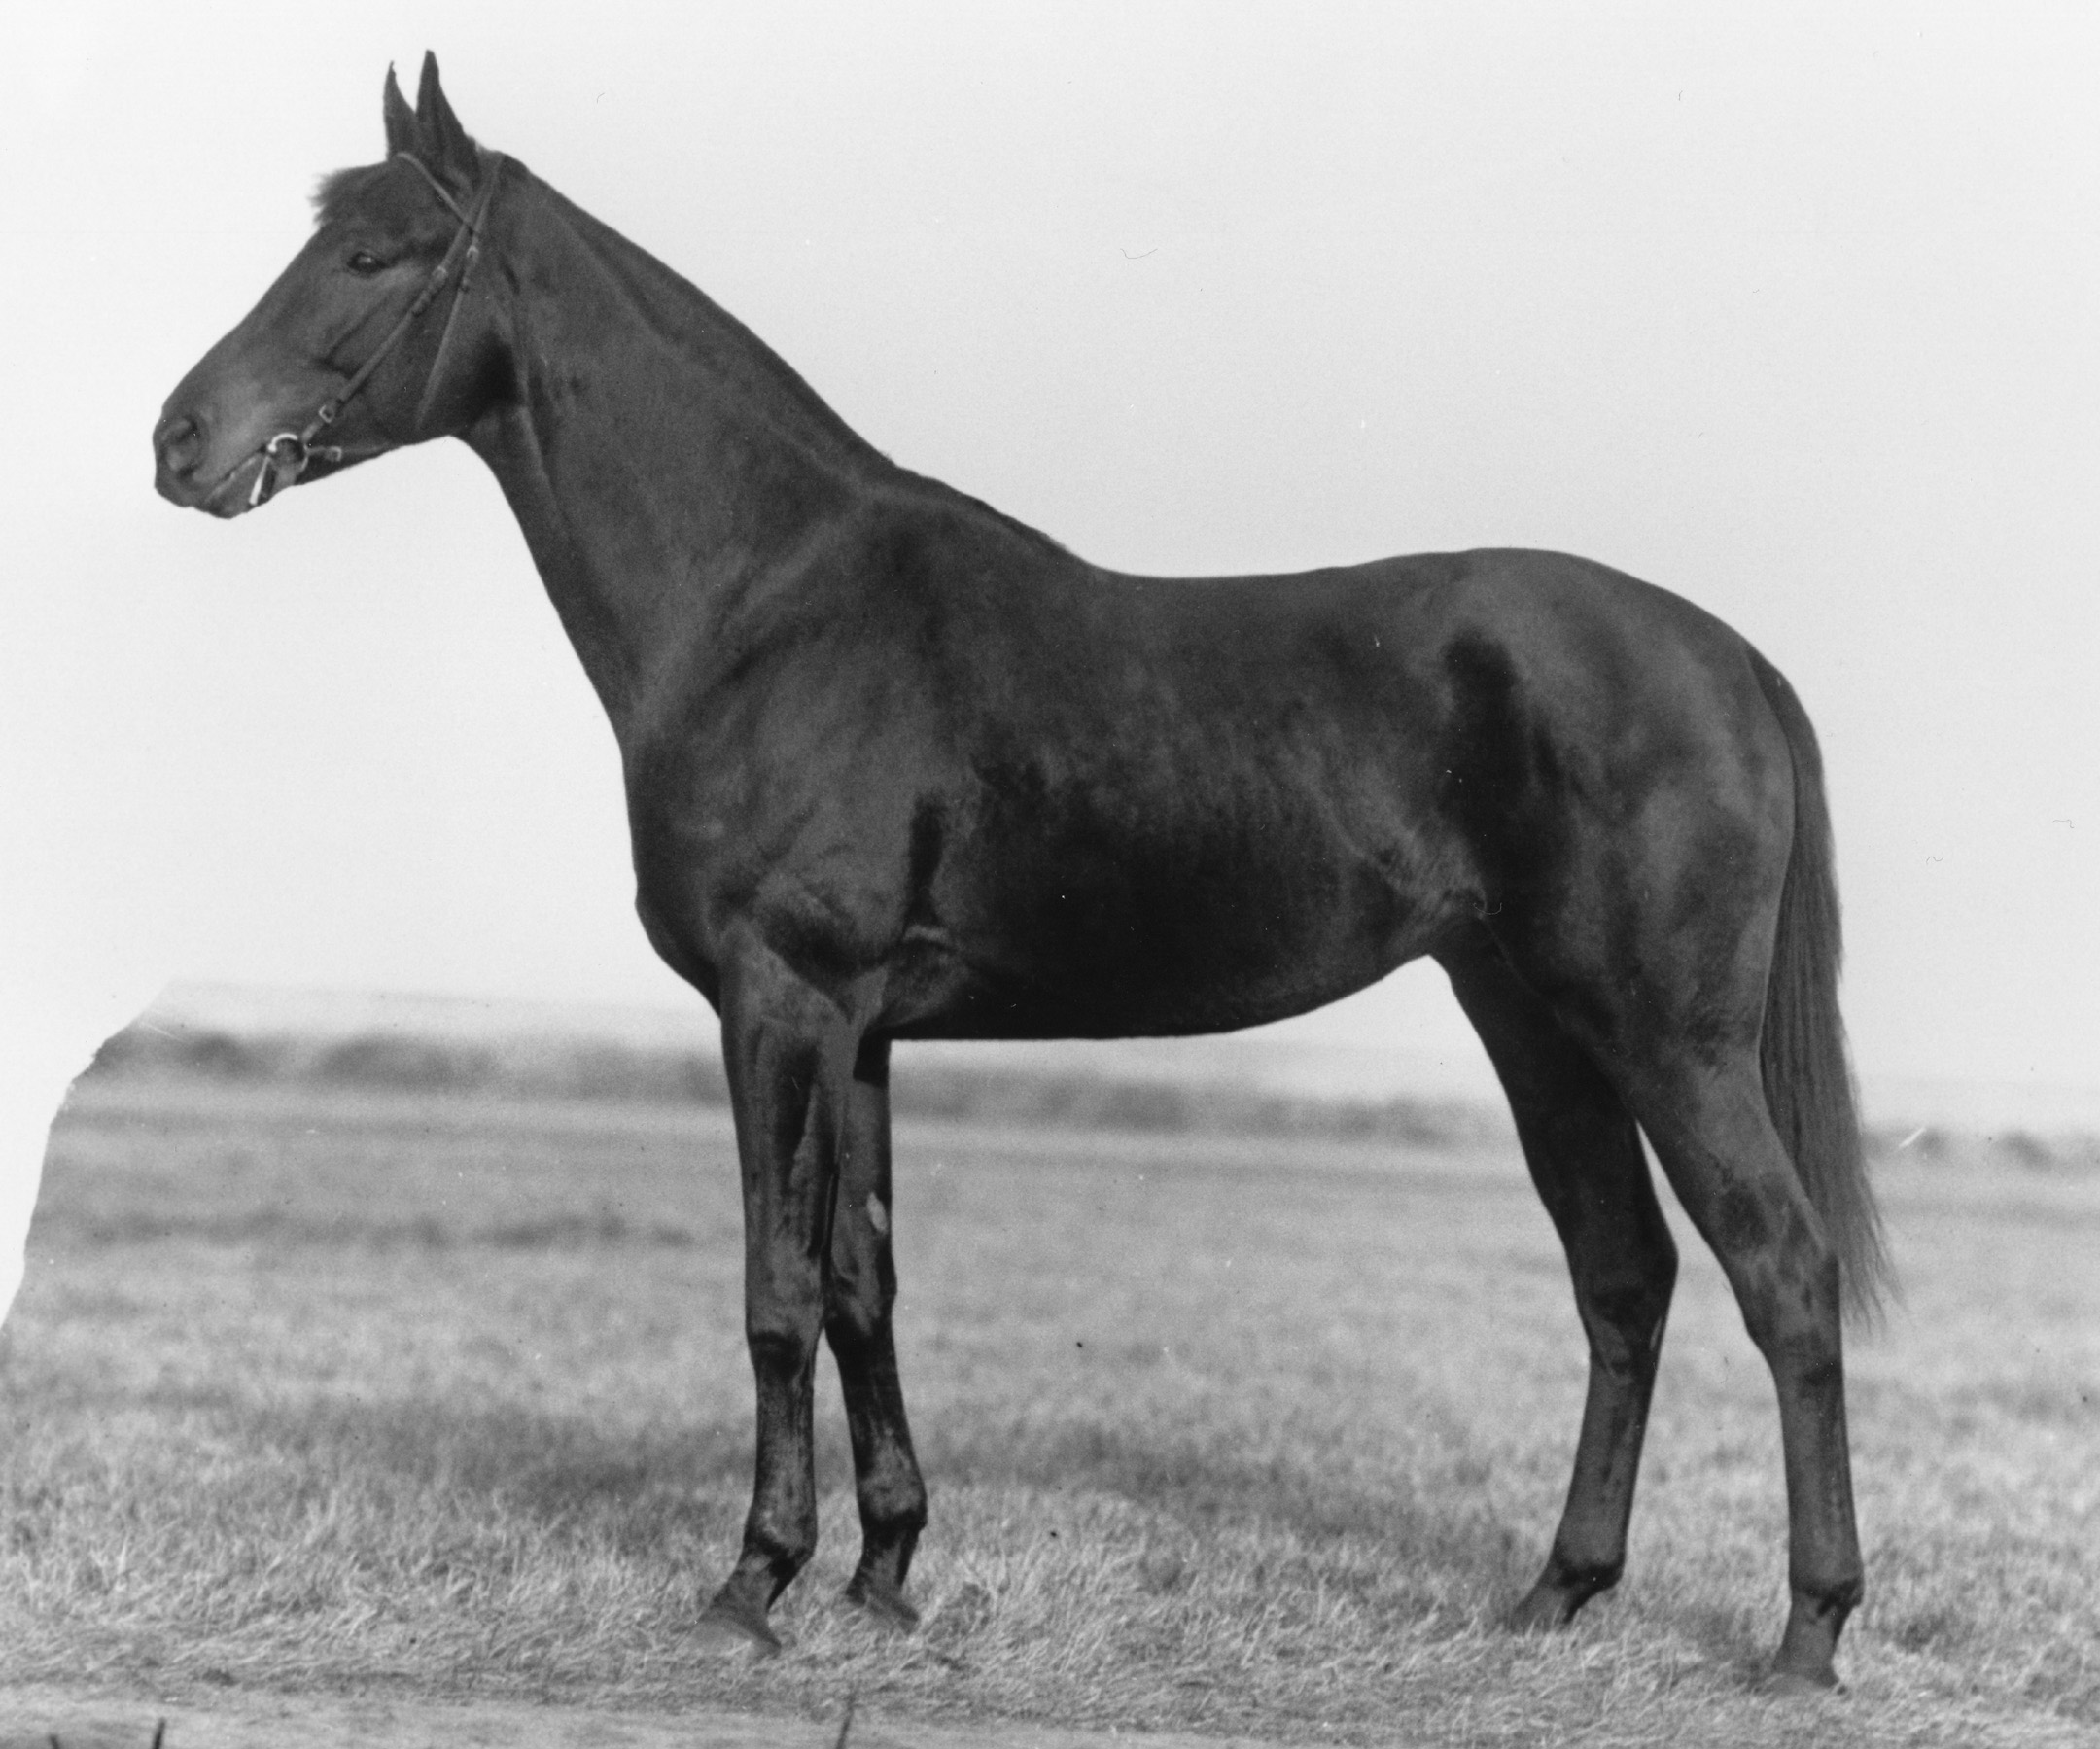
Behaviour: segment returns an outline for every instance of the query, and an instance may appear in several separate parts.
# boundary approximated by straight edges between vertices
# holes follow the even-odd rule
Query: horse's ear
[[[408,105],[398,82],[394,68],[390,63],[385,84],[383,105],[387,152],[389,156],[403,152],[414,152],[419,146],[416,114]]]
[[[415,119],[425,164],[436,173],[452,172],[471,186],[478,179],[478,158],[474,146],[458,120],[441,88],[438,62],[434,52],[426,52],[421,71]]]

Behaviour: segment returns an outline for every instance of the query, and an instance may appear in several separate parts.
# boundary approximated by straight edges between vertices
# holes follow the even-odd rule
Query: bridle
[[[421,428],[437,393],[455,325],[480,254],[481,232],[505,157],[501,153],[491,153],[470,215],[415,155],[401,151],[391,156],[412,165],[461,224],[444,254],[407,309],[340,391],[325,400],[303,431],[278,433],[258,448],[261,464],[247,501],[251,509],[268,501],[282,486],[297,482],[315,459],[332,464],[342,462],[346,451],[341,444],[317,445],[315,439],[332,426],[344,406],[363,390],[376,369],[427,311],[459,267],[458,282],[415,415],[415,429]]]

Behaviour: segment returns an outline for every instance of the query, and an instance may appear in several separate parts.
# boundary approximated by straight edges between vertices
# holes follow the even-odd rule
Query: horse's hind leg
[[[863,1041],[846,1094],[825,1292],[825,1332],[838,1365],[853,1447],[863,1551],[845,1595],[881,1620],[909,1628],[918,1620],[902,1590],[916,1544],[927,1519],[927,1494],[912,1449],[896,1363],[892,1316],[896,1288],[891,1239],[891,1173],[888,1040]]]
[[[1588,1391],[1566,1504],[1544,1571],[1509,1618],[1519,1629],[1558,1627],[1621,1576],[1640,1453],[1676,1267],[1676,1250],[1656,1199],[1633,1119],[1587,1052],[1558,1025],[1546,1005],[1518,979],[1484,930],[1458,948],[1439,955],[1458,998],[1488,1050],[1510,1102],[1530,1173],[1564,1246],[1591,1355]]]
[[[1772,1123],[1754,1048],[1742,1048],[1713,1067],[1671,1052],[1656,1072],[1631,1076],[1628,1092],[1681,1204],[1725,1269],[1750,1335],[1770,1368],[1778,1397],[1788,1500],[1790,1611],[1774,1676],[1826,1688],[1836,1682],[1832,1658],[1843,1624],[1864,1593],[1864,1573],[1851,1493],[1841,1347],[1839,1262]]]

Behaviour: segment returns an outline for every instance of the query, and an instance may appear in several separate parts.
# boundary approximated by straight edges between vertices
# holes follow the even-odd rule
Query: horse
[[[159,493],[225,518],[393,449],[456,436],[492,470],[618,741],[641,923],[655,952],[718,1010],[736,1130],[746,1234],[746,1330],[757,1404],[754,1488],[737,1560],[694,1625],[700,1640],[760,1656],[780,1646],[767,1612],[814,1553],[813,1382],[821,1339],[834,1354],[850,1429],[862,1550],[844,1596],[886,1626],[915,1625],[905,1580],[928,1512],[894,1352],[889,1065],[893,1040],[1161,1036],[1233,1030],[1315,1009],[1423,955],[1438,961],[1500,1076],[1529,1172],[1563,1243],[1589,1352],[1588,1387],[1566,1503],[1542,1572],[1507,1616],[1518,1630],[1558,1627],[1618,1579],[1676,1261],[1641,1136],[1726,1275],[1777,1391],[1789,1517],[1789,1608],[1770,1680],[1789,1690],[1834,1686],[1836,1645],[1865,1588],[1850,1485],[1842,1320],[1872,1306],[1886,1272],[1837,998],[1840,929],[1823,767],[1811,722],[1785,678],[1740,636],[1686,600],[1588,560],[1527,549],[1414,555],[1284,577],[1164,577],[1117,574],[870,447],[755,335],[679,275],[464,130],[427,56],[413,109],[388,70],[384,159],[324,178],[312,235],[257,305],[182,378],[153,433]]]

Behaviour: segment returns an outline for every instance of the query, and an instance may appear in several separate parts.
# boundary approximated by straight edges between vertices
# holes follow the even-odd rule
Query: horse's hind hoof
[[[690,1637],[700,1651],[718,1657],[758,1662],[777,1656],[785,1649],[784,1642],[768,1624],[763,1613],[726,1595],[718,1595],[701,1615]]]
[[[1759,1693],[1769,1698],[1794,1703],[1809,1700],[1823,1700],[1841,1696],[1844,1692],[1833,1671],[1815,1674],[1774,1669],[1760,1687]]]
[[[920,1625],[920,1613],[903,1595],[899,1589],[884,1580],[858,1572],[842,1592],[843,1599],[863,1611],[874,1624],[894,1632],[911,1634]]]
[[[1557,1631],[1567,1627],[1580,1603],[1572,1601],[1558,1588],[1538,1584],[1505,1614],[1502,1624],[1506,1630],[1518,1634],[1533,1634]]]

